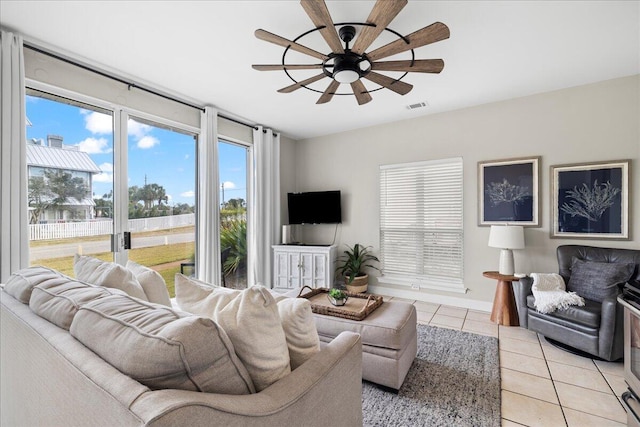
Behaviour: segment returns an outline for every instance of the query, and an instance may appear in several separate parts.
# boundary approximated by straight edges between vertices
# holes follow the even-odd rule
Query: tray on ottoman
[[[345,305],[337,307],[332,304],[327,297],[330,289],[322,288],[313,289],[308,286],[304,286],[297,297],[309,299],[313,313],[339,317],[359,321],[364,319],[384,302],[381,296],[369,294],[363,294],[344,292],[348,297]],[[308,288],[309,292],[302,294]]]

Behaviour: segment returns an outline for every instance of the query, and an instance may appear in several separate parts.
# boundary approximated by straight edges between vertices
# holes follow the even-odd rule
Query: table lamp
[[[505,275],[513,275],[515,271],[514,268],[514,261],[512,249],[522,249],[525,247],[523,226],[497,225],[492,225],[490,231],[488,246],[501,249],[499,269],[499,273]]]

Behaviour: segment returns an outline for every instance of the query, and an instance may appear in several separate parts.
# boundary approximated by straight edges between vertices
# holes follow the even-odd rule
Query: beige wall
[[[578,244],[640,249],[640,76],[632,76],[589,85],[531,96],[316,138],[282,144],[282,195],[284,200],[288,191],[307,191],[339,189],[343,192],[343,223],[338,231],[337,244],[351,244],[358,242],[379,248],[378,179],[379,165],[462,156],[464,160],[464,281],[469,291],[463,295],[423,290],[416,293],[399,288],[382,288],[372,279],[373,290],[389,294],[489,310],[495,289],[495,283],[482,277],[482,271],[497,269],[499,250],[487,247],[489,228],[477,226],[477,161],[541,155],[541,228],[525,228],[526,249],[515,252],[516,270],[523,272],[557,272],[555,249],[560,244]],[[550,192],[549,167],[552,165],[632,158],[630,182],[630,226],[632,241],[619,241],[550,239]],[[306,241],[331,243],[334,232],[334,226],[310,226],[305,229]],[[283,223],[287,211],[283,208]]]

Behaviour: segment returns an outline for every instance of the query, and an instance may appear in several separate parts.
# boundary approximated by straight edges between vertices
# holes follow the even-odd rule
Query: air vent
[[[416,103],[408,105],[407,107],[409,110],[413,110],[429,106],[427,102],[418,102],[420,103]]]

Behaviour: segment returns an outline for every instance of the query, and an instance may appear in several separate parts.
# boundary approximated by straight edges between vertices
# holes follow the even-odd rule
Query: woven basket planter
[[[368,285],[368,275],[366,274],[362,276],[356,276],[353,281],[349,284],[348,282],[349,278],[347,275],[345,278],[346,288],[348,292],[357,293],[363,293],[367,291]]]

